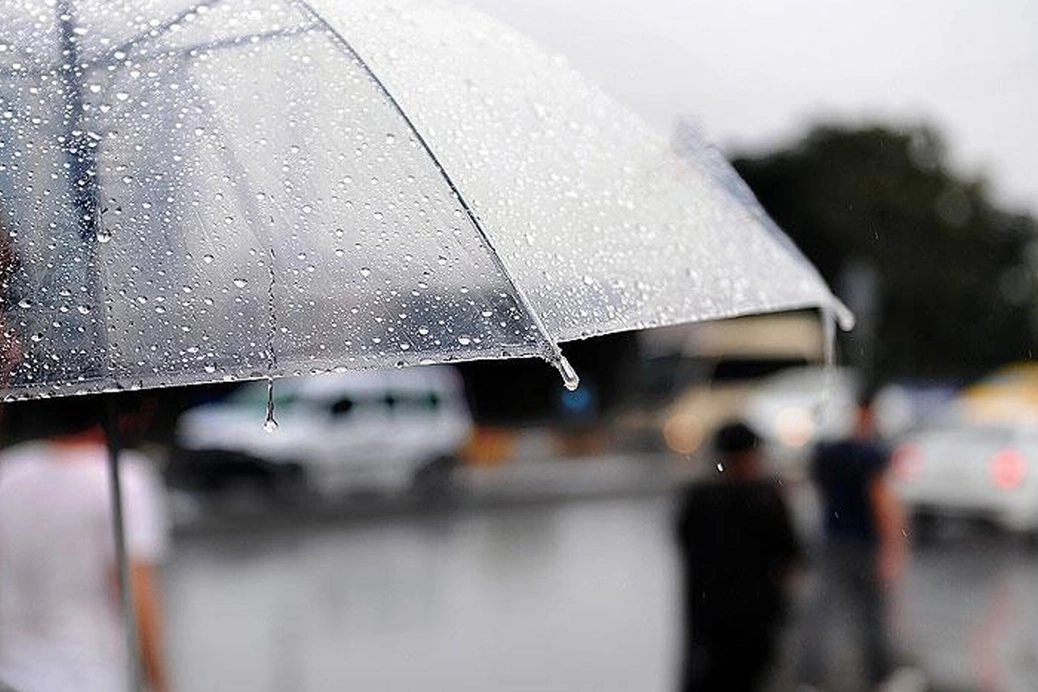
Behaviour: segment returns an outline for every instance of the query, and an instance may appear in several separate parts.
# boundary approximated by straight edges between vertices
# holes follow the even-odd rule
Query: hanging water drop
[[[272,433],[278,429],[278,423],[275,418],[274,395],[274,380],[268,377],[267,384],[267,395],[266,418],[264,424],[264,430],[268,433]]]
[[[560,373],[563,379],[563,383],[566,389],[570,391],[574,391],[579,387],[580,379],[574,368],[565,356],[559,354],[554,364]]]

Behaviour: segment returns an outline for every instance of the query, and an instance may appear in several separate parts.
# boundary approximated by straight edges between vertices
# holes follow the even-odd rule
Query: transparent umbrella
[[[641,122],[532,43],[472,11],[426,3],[182,0],[25,0],[0,9],[0,217],[4,232],[3,296],[8,375],[3,394],[17,398],[464,359],[539,356],[563,368],[558,342],[614,331],[770,310],[835,304],[813,268],[717,172],[707,155],[681,160]]]
[[[531,42],[471,10],[427,2],[352,0],[20,0],[0,5],[0,268],[4,399],[14,399],[483,358],[541,357],[558,367],[570,387],[578,383],[558,343],[623,330],[806,306],[844,312],[813,268],[771,223],[711,148],[693,145],[682,158],[631,114]]]

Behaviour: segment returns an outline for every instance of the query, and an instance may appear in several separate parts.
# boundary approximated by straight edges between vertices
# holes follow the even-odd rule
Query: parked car
[[[895,448],[891,462],[896,489],[915,521],[917,530],[924,535],[929,533],[936,521],[946,517],[979,518],[989,520],[1009,530],[1038,537],[1038,424],[1013,422],[982,424],[947,422],[928,426],[908,436]]]
[[[263,420],[267,397],[266,382],[250,383],[223,401],[187,411],[178,422],[176,437],[179,449],[171,473],[176,485],[217,491],[244,480],[273,490],[282,485],[301,483],[326,494],[354,488],[397,490],[415,483],[443,482],[468,438],[472,424],[460,377],[450,366],[432,366],[398,370],[353,372],[277,382],[275,404],[279,428],[271,434],[264,429]]]
[[[916,520],[917,533],[928,534],[936,521],[949,516],[975,517],[989,520],[1009,530],[1026,533],[1033,539],[1038,538],[1038,365],[1031,363],[1014,363],[999,369],[961,391],[944,406],[936,411],[929,422],[903,438],[893,453],[892,464],[898,492]]]

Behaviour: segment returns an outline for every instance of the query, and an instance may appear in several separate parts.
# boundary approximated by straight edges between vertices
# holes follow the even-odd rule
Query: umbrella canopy
[[[704,145],[679,158],[664,140],[553,56],[475,11],[427,2],[352,0],[126,0],[21,0],[0,6],[0,274],[3,311],[4,397],[19,398],[469,359],[534,356],[552,361],[576,384],[559,351],[559,342],[627,329],[811,306],[840,309],[822,280]]]

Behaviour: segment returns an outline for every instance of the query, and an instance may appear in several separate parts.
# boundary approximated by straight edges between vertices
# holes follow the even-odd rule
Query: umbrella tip
[[[571,364],[565,356],[560,353],[554,362],[555,366],[561,374],[565,388],[568,390],[573,391],[579,387],[580,381],[579,376]]]

